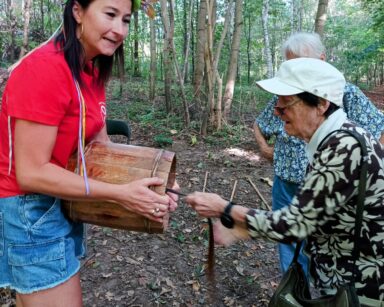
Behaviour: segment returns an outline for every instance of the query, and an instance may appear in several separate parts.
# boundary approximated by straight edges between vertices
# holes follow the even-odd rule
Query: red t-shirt
[[[9,135],[11,135],[13,147],[15,118],[31,121],[46,125],[59,127],[50,162],[62,167],[66,167],[69,157],[77,150],[79,123],[79,100],[72,74],[64,58],[64,54],[56,48],[52,41],[34,51],[24,59],[12,72],[3,93],[2,104],[0,116],[0,197],[4,197],[25,194],[19,187],[16,180],[14,154],[12,156],[12,164],[11,173],[8,175],[9,163]],[[82,91],[86,106],[86,141],[90,140],[101,130],[105,123],[106,111],[104,87],[96,85],[94,81],[95,75],[82,73],[81,77],[84,84]],[[10,132],[8,121],[10,116]]]

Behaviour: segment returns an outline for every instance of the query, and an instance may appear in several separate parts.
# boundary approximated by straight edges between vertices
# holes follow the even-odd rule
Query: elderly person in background
[[[355,287],[361,303],[367,306],[379,306],[384,300],[384,151],[380,143],[367,131],[348,120],[342,108],[345,83],[343,75],[331,65],[318,59],[300,58],[286,61],[281,66],[275,78],[259,81],[258,85],[267,91],[280,96],[273,112],[280,117],[284,124],[284,128],[288,135],[297,137],[305,141],[309,164],[303,184],[299,189],[290,206],[272,212],[256,209],[250,209],[230,203],[216,194],[195,192],[187,196],[186,200],[201,216],[221,218],[222,223],[215,223],[215,235],[217,243],[228,244],[237,239],[248,237],[261,238],[286,243],[308,240],[304,251],[310,256],[310,275],[315,286],[326,294],[334,294],[340,285],[349,281],[354,267],[350,262],[353,247],[356,204],[362,154],[361,147],[356,139],[342,130],[351,130],[359,134],[365,139],[368,150],[368,177],[364,205],[362,231],[358,243],[360,250],[356,265]],[[234,227],[246,230],[241,233],[228,228]]]
[[[272,210],[278,210],[290,204],[304,178],[305,172],[308,162],[305,152],[305,141],[296,137],[288,135],[284,130],[284,123],[279,116],[273,113],[278,99],[275,95],[263,111],[256,119],[254,126],[255,137],[263,156],[269,160],[273,161],[274,171],[274,176],[272,192]],[[353,84],[345,83],[342,106],[348,118],[367,130],[377,139],[384,143],[384,138],[382,134],[384,130],[384,114],[374,106],[370,100]],[[313,58],[325,60],[325,49],[318,34],[312,33],[299,32],[292,35],[287,39],[282,48],[284,58],[289,59],[304,57]],[[283,273],[286,271],[293,257],[295,248],[294,244],[279,244],[280,266]],[[299,261],[305,269],[307,268],[308,258],[301,252]],[[268,144],[267,140],[273,136],[276,136],[274,145]]]

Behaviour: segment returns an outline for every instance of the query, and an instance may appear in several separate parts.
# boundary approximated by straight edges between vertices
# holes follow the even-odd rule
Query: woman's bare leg
[[[67,306],[76,307],[82,307],[82,293],[80,283],[80,276],[78,272],[77,274],[64,283],[50,289],[44,290],[29,294],[17,294],[16,299],[17,307],[69,307]]]
[[[16,296],[16,307],[23,307],[23,305],[21,301],[20,295],[17,293]]]

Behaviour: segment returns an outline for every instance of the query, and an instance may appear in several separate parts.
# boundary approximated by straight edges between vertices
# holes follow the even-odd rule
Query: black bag
[[[301,247],[301,241],[296,246],[295,254],[293,260],[271,299],[268,306],[273,307],[356,307],[360,306],[354,285],[354,276],[350,283],[339,287],[335,295],[324,296],[319,298],[311,299],[308,281],[302,268],[299,262],[297,261]],[[360,235],[362,220],[363,206],[365,194],[368,154],[364,138],[352,131],[346,130],[341,130],[356,138],[360,144],[362,151],[362,162],[360,176],[360,180],[358,189],[359,193],[357,201],[355,226],[354,247],[352,255],[355,263],[358,257],[359,249],[357,242]],[[353,269],[356,270],[356,264]],[[328,138],[328,136],[323,139]]]
[[[308,282],[300,263],[294,257],[294,260],[283,277],[279,285],[269,303],[268,307],[349,307],[356,307],[360,306],[358,298],[353,285],[347,285],[340,287],[335,295],[325,296],[315,299],[311,299]],[[296,250],[300,252],[300,249]]]

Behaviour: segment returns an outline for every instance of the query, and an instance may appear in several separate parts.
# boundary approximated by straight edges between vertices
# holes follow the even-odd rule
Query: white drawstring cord
[[[12,117],[8,116],[8,129],[9,147],[9,164],[8,175],[12,174],[11,173],[12,165],[12,158],[13,154],[12,147],[12,140],[11,123],[11,118]]]

